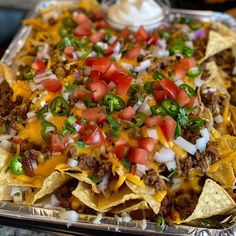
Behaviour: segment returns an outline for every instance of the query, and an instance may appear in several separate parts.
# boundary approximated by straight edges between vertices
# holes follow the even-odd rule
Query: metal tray
[[[126,234],[153,235],[189,235],[198,236],[202,235],[227,236],[225,235],[231,236],[236,235],[236,217],[227,218],[220,229],[206,228],[182,225],[166,226],[164,232],[157,232],[155,224],[156,223],[148,222],[145,231],[141,228],[142,222],[140,221],[133,221],[126,223],[110,217],[103,217],[100,224],[94,224],[93,222],[96,216],[81,214],[78,222],[70,222],[59,218],[58,215],[59,211],[54,209],[48,209],[37,206],[28,206],[5,202],[0,202],[0,221],[7,224],[15,219],[25,225],[58,232],[70,233],[82,235],[97,235],[101,233],[104,235],[108,235],[112,232],[118,232]],[[231,28],[236,29],[236,20],[230,16],[222,13],[207,11],[186,10],[178,9],[171,9],[169,14],[165,20],[168,20],[176,16],[181,15],[210,22],[217,21],[221,22],[230,26]],[[11,65],[14,59],[23,46],[31,31],[31,27],[23,26],[16,35],[1,59],[1,63]],[[41,9],[60,4],[61,7],[78,3],[78,0],[63,0],[59,2],[54,0],[40,1],[36,6],[26,17],[35,17]]]

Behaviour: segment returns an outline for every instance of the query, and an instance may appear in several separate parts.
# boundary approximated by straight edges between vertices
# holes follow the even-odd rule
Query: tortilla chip
[[[147,203],[148,201],[149,206],[151,207],[155,214],[158,214],[160,209],[161,203],[156,200],[155,197],[155,190],[153,188],[146,186],[145,188],[138,186],[134,184],[129,181],[126,181],[127,186],[136,194],[143,198]]]
[[[6,200],[4,201],[12,200],[12,198],[10,194],[10,189],[7,185],[7,183],[5,179],[1,176],[0,179],[0,199],[1,201]]]
[[[115,207],[110,211],[115,214],[119,214],[123,212],[129,213],[130,212],[138,210],[143,210],[150,209],[150,208],[147,202],[143,200],[132,200],[128,201],[123,204],[121,204]]]
[[[2,82],[2,80],[6,80],[10,86],[11,88],[15,82],[15,81],[12,70],[7,66],[8,65],[2,64],[0,62],[0,82]]]
[[[208,58],[224,50],[232,47],[236,42],[236,38],[232,36],[223,36],[220,34],[214,31],[210,31],[209,36],[208,42],[206,50],[205,57],[199,61],[201,63],[207,59]]]
[[[224,36],[230,36],[234,37],[236,36],[236,32],[232,30],[232,29],[225,25],[219,22],[213,22],[212,25],[212,29],[220,34]]]
[[[224,214],[229,211],[235,208],[236,206],[235,202],[234,201],[226,191],[219,185],[210,179],[207,179],[204,186],[203,190],[200,196],[196,207],[192,214],[186,219],[182,222],[187,222],[198,219],[211,217],[211,216]]]
[[[6,165],[8,161],[8,152],[1,148],[0,149],[0,173],[2,170]]]
[[[42,186],[38,191],[26,196],[26,200],[30,205],[34,204],[34,202],[43,197],[53,192],[62,185],[70,179],[71,178],[57,171],[54,171],[45,179]]]

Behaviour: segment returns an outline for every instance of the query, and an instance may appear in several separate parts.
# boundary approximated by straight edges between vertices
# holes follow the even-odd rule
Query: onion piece
[[[148,128],[147,131],[147,136],[154,139],[158,139],[158,134],[156,130],[157,129],[152,128]]]
[[[86,107],[84,103],[85,102],[79,101],[78,101],[73,105],[76,107],[80,109],[85,109]]]
[[[14,135],[0,135],[0,141],[7,140],[11,139]]]
[[[60,206],[60,203],[55,194],[52,194],[50,198],[50,202],[51,206],[58,207],[56,206]]]
[[[12,142],[11,142],[7,140],[4,140],[0,142],[0,148],[5,149],[3,150],[9,151],[12,145]]]
[[[157,152],[155,153],[153,158],[155,158],[153,159],[160,163],[164,163],[172,161],[174,161],[175,156],[175,152],[173,152],[173,150],[169,148],[163,147],[162,147],[159,152]]]
[[[126,70],[132,70],[133,69],[133,65],[123,62],[121,62],[121,66]]]
[[[12,196],[12,197],[17,194],[20,194],[22,192],[21,188],[16,186],[12,186],[11,188],[10,186],[10,196]]]
[[[140,221],[140,225],[143,231],[144,230],[147,228],[147,221],[148,220],[144,219]]]
[[[36,113],[33,111],[31,111],[27,113],[27,118],[29,118],[27,119],[32,118],[36,116]]]
[[[194,80],[195,86],[197,87],[201,87],[204,83],[205,82],[198,77],[197,76]]]
[[[203,138],[204,137],[208,143],[209,139],[210,141],[210,134],[208,129],[206,128],[202,129],[201,128],[200,132]]]
[[[80,131],[81,127],[82,126],[76,123],[75,124],[74,122],[73,127],[78,133]]]
[[[74,159],[70,158],[69,157],[67,164],[71,167],[77,167],[78,165],[78,161]]]
[[[73,221],[75,222],[78,221],[79,217],[79,215],[76,211],[72,210],[67,210],[69,211],[66,211],[59,213],[59,218],[66,220]]]
[[[147,116],[151,116],[152,114],[152,112],[151,112],[149,104],[148,104],[145,100],[139,108],[138,111],[143,113]]]
[[[37,160],[31,160],[31,162],[33,169],[37,169],[38,165],[36,161]]]
[[[100,191],[103,191],[107,189],[109,182],[110,174],[108,174],[103,177],[101,182],[99,183],[98,188]]]
[[[150,67],[151,66],[151,62],[148,58],[147,60],[141,62],[139,66],[138,66],[133,69],[137,72],[143,71]]]
[[[47,112],[43,114],[43,118],[47,121],[50,121],[51,120],[53,116],[51,112]]]
[[[204,28],[199,28],[197,31],[193,32],[193,38],[196,40],[201,39],[206,37],[206,32]]]
[[[186,47],[193,48],[193,42],[191,41],[185,41],[185,43],[184,43]]]
[[[147,166],[145,165],[140,164],[136,164],[136,175],[137,175],[141,177],[145,172],[147,170]]]
[[[174,170],[177,168],[176,163],[174,160],[173,161],[167,162],[166,163],[167,168],[169,171]]]
[[[198,138],[196,141],[196,148],[201,152],[205,151],[207,143],[207,141],[205,137],[200,137],[202,138]]]
[[[194,155],[197,150],[197,148],[193,144],[181,137],[178,137],[175,141],[174,139],[174,143],[182,148],[189,153],[193,155]]]
[[[222,123],[223,122],[223,118],[220,114],[218,115],[214,118],[214,119],[217,124]]]

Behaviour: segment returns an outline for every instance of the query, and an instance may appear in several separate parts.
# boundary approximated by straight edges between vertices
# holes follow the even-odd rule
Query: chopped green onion
[[[74,116],[70,116],[67,120],[67,122],[69,125],[73,125],[77,120]]]
[[[166,76],[160,72],[157,72],[157,71],[153,73],[153,79],[159,81],[161,80]]]

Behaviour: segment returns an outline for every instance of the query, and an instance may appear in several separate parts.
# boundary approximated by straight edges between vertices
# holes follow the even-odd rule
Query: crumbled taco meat
[[[164,180],[160,177],[161,176],[157,173],[152,169],[152,170],[147,171],[143,178],[145,183],[146,184],[152,186],[157,190],[155,191],[160,191],[165,189],[166,186]]]
[[[182,130],[182,137],[189,141],[190,142],[194,144],[195,144],[197,139],[201,137],[200,131],[199,129],[195,129],[191,130],[189,128],[185,127]]]

